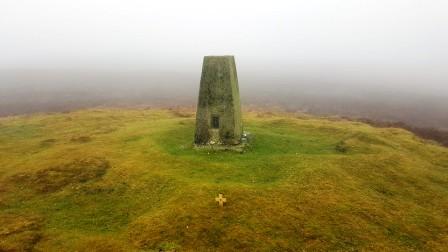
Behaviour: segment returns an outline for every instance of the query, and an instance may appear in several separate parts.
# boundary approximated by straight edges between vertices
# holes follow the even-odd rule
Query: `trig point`
[[[241,140],[243,132],[241,114],[241,109],[238,82],[234,56],[204,56],[198,102],[196,120],[195,145],[206,145],[229,146],[241,144]]]

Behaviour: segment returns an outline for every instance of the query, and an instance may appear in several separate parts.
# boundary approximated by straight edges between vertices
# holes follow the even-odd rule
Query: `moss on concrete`
[[[235,61],[233,56],[205,56],[204,59],[200,87],[196,120],[195,144],[213,144],[236,145],[240,143],[242,134],[241,107],[240,102],[238,82]],[[215,129],[213,127],[213,117],[217,117],[219,126]],[[219,134],[216,134],[217,130]],[[215,138],[218,135],[218,139]]]

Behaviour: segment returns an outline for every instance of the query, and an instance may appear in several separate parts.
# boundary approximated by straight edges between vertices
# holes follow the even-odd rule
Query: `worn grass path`
[[[182,110],[92,109],[68,113],[0,118],[0,250],[73,251],[155,251],[163,250],[192,251],[309,251],[332,250],[447,251],[448,237],[448,149],[420,139],[405,130],[376,128],[360,123],[342,120],[278,113],[244,112],[244,128],[255,136],[250,147],[244,154],[191,149],[194,130],[194,114]],[[228,200],[224,208],[219,208],[214,198],[222,192]]]

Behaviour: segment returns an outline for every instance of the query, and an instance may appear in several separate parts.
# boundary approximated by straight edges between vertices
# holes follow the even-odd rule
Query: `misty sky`
[[[185,72],[199,75],[203,55],[235,54],[240,76],[276,77],[280,76],[336,79],[349,80],[359,85],[418,87],[424,90],[448,92],[448,0],[335,0],[291,1],[211,1],[85,0],[0,0],[0,70],[21,69],[59,68],[64,69],[79,68]]]

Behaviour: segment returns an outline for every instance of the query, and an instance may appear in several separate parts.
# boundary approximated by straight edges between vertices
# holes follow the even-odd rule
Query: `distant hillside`
[[[250,146],[244,154],[193,149],[194,115],[190,110],[120,109],[91,109],[72,112],[0,118],[0,251],[304,251],[445,251],[448,240],[448,148],[419,138],[406,130],[394,128],[377,128],[360,122],[287,113],[274,113],[254,110],[243,114],[245,129],[254,135]],[[228,201],[221,209],[214,200],[220,192]]]
[[[367,118],[377,121],[386,121],[403,122],[414,127],[425,128],[435,128],[448,131],[448,119],[447,114],[448,100],[446,88],[438,90],[426,88],[423,83],[411,88],[400,82],[385,82],[370,78],[355,81],[329,77],[333,74],[324,72],[311,75],[298,74],[293,76],[273,75],[261,68],[259,71],[238,73],[242,101],[245,107],[252,105],[257,107],[264,106],[269,109],[275,106],[290,111],[300,111],[317,115],[336,115],[357,118]],[[104,70],[80,69],[76,70],[44,69],[0,70],[0,116],[42,112],[61,112],[98,106],[155,106],[159,107],[180,106],[196,106],[199,87],[200,65],[198,69],[183,72],[178,69],[168,72],[145,70],[126,71],[117,69],[113,70]]]
[[[399,122],[376,121],[368,119],[359,119],[359,121],[364,122],[377,127],[387,127],[402,128],[410,131],[422,138],[436,141],[446,147],[448,147],[448,131],[434,128],[424,128],[412,126],[405,123]]]

